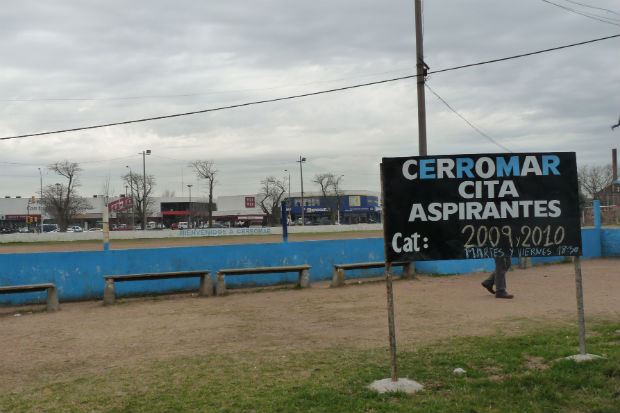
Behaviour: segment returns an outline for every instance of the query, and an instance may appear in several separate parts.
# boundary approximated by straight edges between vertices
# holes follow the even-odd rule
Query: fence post
[[[600,201],[598,200],[594,200],[593,203],[593,211],[594,227],[598,229],[602,228],[601,227],[601,220]]]

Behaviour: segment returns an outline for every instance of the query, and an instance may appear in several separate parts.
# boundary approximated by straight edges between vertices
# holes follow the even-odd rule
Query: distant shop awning
[[[90,214],[85,214],[73,215],[72,219],[102,219],[102,214],[100,213],[88,213]]]

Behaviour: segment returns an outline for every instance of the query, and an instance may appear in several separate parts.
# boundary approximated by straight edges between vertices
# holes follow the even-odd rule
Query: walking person
[[[489,276],[489,277],[482,282],[482,286],[497,298],[512,299],[514,296],[506,292],[506,272],[511,266],[511,257],[494,257],[495,265],[495,269]],[[495,284],[496,290],[492,289]]]

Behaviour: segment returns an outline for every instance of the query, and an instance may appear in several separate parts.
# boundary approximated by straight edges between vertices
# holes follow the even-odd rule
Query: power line
[[[457,111],[446,101],[440,96],[425,82],[425,86],[429,89],[429,91],[433,94],[449,109],[464,121],[472,128],[482,136],[494,144],[506,151],[511,153],[514,152],[507,147],[501,144],[474,125]]]
[[[353,85],[313,92],[277,98],[256,101],[188,112],[117,122],[52,131],[4,137],[0,138],[0,140],[8,140],[47,135],[71,132],[96,129],[113,126],[117,126],[186,116],[206,113],[238,108],[258,105],[302,98],[355,89],[370,86],[389,83],[418,77],[416,74]],[[620,35],[609,36],[552,48],[501,58],[495,59],[428,72],[428,75],[451,71],[505,61],[563,49],[588,44],[619,37]]]
[[[614,25],[616,26],[620,26],[618,22],[609,18],[588,13],[579,11],[575,9],[565,6],[546,0],[540,0],[549,4],[563,9],[570,12],[592,19],[608,24]]]
[[[588,8],[596,9],[599,10],[607,12],[612,14],[619,15],[620,15],[620,13],[617,12],[606,8],[598,7],[582,3],[570,0],[563,0],[566,1],[566,2],[582,6]]]

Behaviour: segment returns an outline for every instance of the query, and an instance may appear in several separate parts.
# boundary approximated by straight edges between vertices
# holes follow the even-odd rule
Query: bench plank
[[[218,273],[229,275],[241,275],[252,274],[275,273],[292,272],[296,272],[304,270],[308,270],[312,268],[310,265],[298,265],[294,266],[289,266],[267,267],[245,268],[228,269],[224,269],[218,270]]]
[[[220,296],[226,293],[226,286],[225,275],[231,275],[263,274],[275,273],[296,272],[298,273],[298,284],[301,288],[305,288],[309,287],[310,281],[309,269],[313,268],[309,265],[295,265],[291,266],[262,267],[248,268],[224,269],[217,270],[215,284],[215,294]]]
[[[47,311],[56,311],[60,309],[57,291],[55,285],[52,283],[44,283],[42,284],[19,285],[11,286],[4,286],[0,287],[0,294],[21,293],[43,291],[47,290],[47,298],[46,303]]]
[[[102,277],[105,279],[112,279],[117,282],[130,281],[148,280],[155,279],[178,278],[199,277],[211,272],[208,270],[204,270],[202,271],[171,272],[167,273],[151,273],[139,274],[117,275],[109,275]]]
[[[102,276],[105,280],[104,299],[104,305],[110,305],[115,303],[115,295],[114,282],[135,281],[153,280],[164,279],[200,277],[199,296],[209,296],[213,295],[213,285],[210,270],[203,270],[201,271],[185,271],[161,273],[139,274],[117,275],[112,275]]]
[[[345,270],[358,269],[381,268],[385,267],[385,262],[367,262],[363,263],[339,264],[334,264],[334,269],[331,282],[330,287],[336,287],[343,286],[345,282]],[[395,261],[390,263],[390,267],[403,266],[403,274],[402,278],[414,278],[415,274],[414,263],[407,261]]]
[[[0,287],[0,294],[5,294],[25,292],[30,292],[43,291],[49,288],[55,288],[55,285],[51,283],[46,283],[42,284],[21,285],[9,286],[4,286]]]

